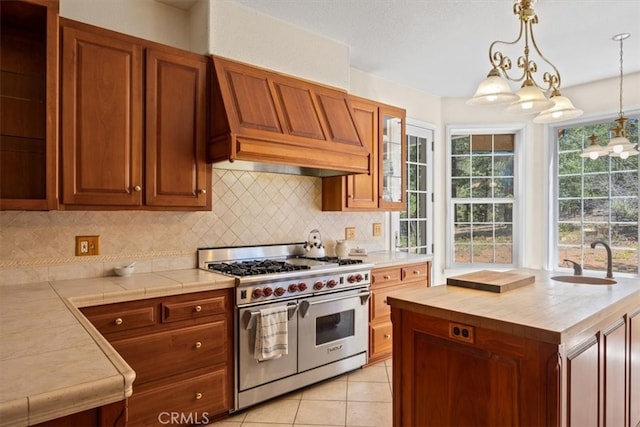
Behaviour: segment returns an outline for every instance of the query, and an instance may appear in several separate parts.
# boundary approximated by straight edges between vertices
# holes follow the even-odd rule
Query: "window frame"
[[[546,159],[549,166],[546,179],[547,197],[547,215],[545,223],[548,231],[548,240],[546,248],[545,270],[573,274],[573,266],[559,266],[556,261],[559,254],[557,243],[558,239],[558,230],[559,208],[556,202],[559,196],[558,179],[558,155],[559,155],[557,134],[560,129],[568,127],[581,127],[609,122],[613,125],[614,120],[618,118],[618,114],[597,114],[564,122],[547,125],[547,141],[549,141]],[[615,272],[616,276],[633,278],[640,277],[640,250],[638,250],[638,260],[639,270],[637,274],[622,272]],[[625,112],[625,117],[633,117],[640,116],[640,109],[633,109]],[[588,270],[583,268],[583,273],[594,275],[601,274],[602,270]],[[640,166],[637,174],[640,181]],[[599,143],[604,146],[603,142]]]
[[[434,179],[435,175],[434,172],[435,164],[434,147],[436,136],[436,126],[432,124],[411,118],[406,118],[405,135],[405,144],[407,144],[408,136],[414,134],[409,132],[409,128],[415,128],[420,133],[425,132],[430,133],[431,143],[431,147],[427,147],[426,159],[427,169],[426,184],[427,204],[426,208],[427,212],[427,232],[426,255],[433,256],[434,252]],[[401,212],[397,211],[389,212],[388,222],[390,231],[387,246],[393,252],[400,250],[397,245],[398,237],[400,230],[400,216]],[[409,163],[408,159],[405,159],[404,166],[406,169]],[[404,188],[405,194],[408,190],[408,182],[407,181]],[[406,202],[407,204],[409,199],[407,195]],[[407,173],[407,180],[409,175]]]
[[[526,174],[525,165],[523,161],[526,124],[519,124],[493,125],[446,125],[445,170],[446,177],[445,238],[446,255],[445,260],[445,268],[452,270],[485,268],[500,269],[507,269],[521,266],[524,255],[524,225],[525,199],[523,195],[524,182]],[[508,264],[486,263],[455,263],[454,225],[455,215],[454,202],[452,196],[452,135],[472,135],[474,134],[514,134],[514,169],[513,173],[514,181],[512,232],[512,263]],[[469,198],[470,201],[478,199]]]

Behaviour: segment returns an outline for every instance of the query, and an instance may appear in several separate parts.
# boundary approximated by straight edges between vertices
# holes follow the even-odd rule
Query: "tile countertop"
[[[0,291],[0,426],[26,426],[122,400],[131,395],[135,373],[79,311],[81,307],[201,291],[229,288],[234,286],[234,279],[218,274],[195,269],[130,275],[130,277],[105,277],[1,286]],[[432,260],[432,256],[382,251],[368,254],[362,261],[382,267]]]
[[[128,277],[107,277],[0,286],[0,426],[26,426],[123,400],[131,395],[135,373],[79,311],[79,307],[193,292],[228,288],[234,286],[233,278],[194,269],[132,275]]]
[[[361,258],[365,263],[371,263],[375,265],[375,268],[389,267],[398,265],[422,262],[433,261],[433,256],[431,255],[416,254],[404,252],[379,251],[369,253],[365,256],[350,256],[350,258],[359,259]]]
[[[392,309],[397,308],[462,323],[479,326],[556,344],[565,343],[569,347],[582,341],[594,332],[593,328],[609,318],[624,313],[633,313],[640,309],[640,281],[636,278],[615,278],[617,284],[607,285],[571,284],[551,280],[554,272],[524,269],[517,269],[517,273],[527,273],[535,276],[535,283],[501,293],[451,286],[438,286],[419,290],[400,292],[388,296],[387,299]]]

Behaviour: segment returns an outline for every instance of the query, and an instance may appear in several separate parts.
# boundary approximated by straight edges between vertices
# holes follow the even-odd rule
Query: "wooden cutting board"
[[[482,270],[475,272],[447,278],[447,285],[456,286],[493,292],[500,293],[506,292],[510,290],[522,287],[535,282],[535,276],[529,274],[519,273],[512,271],[501,272],[497,271]]]

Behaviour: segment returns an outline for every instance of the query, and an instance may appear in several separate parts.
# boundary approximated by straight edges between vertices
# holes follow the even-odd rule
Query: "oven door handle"
[[[369,300],[371,295],[371,291],[366,291],[355,295],[351,294],[351,295],[333,298],[310,302],[305,300],[300,303],[300,310],[301,316],[303,319],[306,315],[310,307],[314,305],[326,303],[339,301],[349,299],[356,297],[360,298],[361,305],[365,305]]]
[[[254,320],[260,315],[260,311],[249,311],[244,313],[245,329],[250,330],[253,326],[255,324]],[[288,317],[289,320],[294,316],[298,309],[298,303],[287,303]]]

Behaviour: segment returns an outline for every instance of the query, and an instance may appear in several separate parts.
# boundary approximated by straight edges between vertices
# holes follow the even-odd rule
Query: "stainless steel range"
[[[198,262],[199,268],[235,277],[236,288],[235,303],[235,354],[236,358],[235,393],[235,411],[299,388],[361,367],[367,363],[368,335],[368,313],[371,264],[366,264],[358,259],[343,259],[327,257],[311,259],[304,257],[303,243],[273,245],[198,249]],[[279,337],[273,355],[260,352],[273,336]],[[278,313],[282,321],[265,329],[265,322],[272,313]]]

